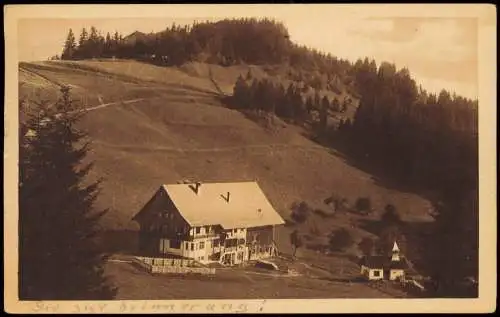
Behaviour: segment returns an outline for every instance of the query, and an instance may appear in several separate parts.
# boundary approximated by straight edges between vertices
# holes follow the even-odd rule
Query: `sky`
[[[50,56],[60,53],[69,28],[72,28],[78,38],[81,28],[95,26],[104,33],[118,31],[125,36],[137,30],[144,32],[156,32],[164,29],[174,22],[181,25],[190,24],[195,20],[202,21],[208,20],[215,21],[225,17],[248,17],[252,16],[273,18],[284,23],[288,28],[292,42],[312,47],[350,61],[366,57],[375,59],[378,65],[383,61],[395,63],[397,68],[407,67],[419,85],[428,91],[437,93],[443,88],[469,98],[478,98],[478,20],[473,17],[420,17],[396,15],[392,16],[361,14],[350,7],[342,6],[321,7],[307,6],[308,11],[304,11],[304,6],[289,5],[279,10],[273,9],[269,6],[264,10],[238,10],[234,8],[230,11],[219,9],[210,11],[192,10],[188,13],[178,14],[173,19],[173,6],[166,5],[170,10],[170,16],[164,17],[153,15],[146,17],[116,17],[82,18],[30,18],[18,20],[18,56],[21,61],[45,60]]]

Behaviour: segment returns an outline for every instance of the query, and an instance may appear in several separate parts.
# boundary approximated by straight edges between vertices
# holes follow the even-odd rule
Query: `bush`
[[[371,212],[372,210],[370,197],[361,197],[359,198],[358,198],[355,205],[356,211],[360,213],[367,214]]]
[[[329,217],[329,214],[324,211],[325,210],[319,209],[314,209],[313,212],[323,218],[325,218]]]
[[[350,233],[347,229],[343,228],[341,228],[331,233],[329,243],[330,249],[333,251],[339,251],[344,249],[352,245],[354,242]]]
[[[385,212],[384,213],[381,217],[381,221],[383,224],[388,226],[393,225],[398,225],[401,223],[401,219],[399,214],[397,211],[395,206],[391,204],[387,204],[385,208]]]
[[[306,202],[300,202],[302,203],[292,205],[292,210],[291,217],[294,221],[298,223],[302,223],[306,221],[310,213],[311,209]]]

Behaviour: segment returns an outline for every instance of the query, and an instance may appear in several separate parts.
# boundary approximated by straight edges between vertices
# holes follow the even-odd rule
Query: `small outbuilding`
[[[391,256],[378,255],[374,256],[366,256],[362,258],[360,262],[361,270],[361,274],[369,280],[380,280],[385,279],[392,280],[405,279],[405,274],[408,269],[408,264],[406,258],[400,255],[400,250],[396,242],[394,244]]]

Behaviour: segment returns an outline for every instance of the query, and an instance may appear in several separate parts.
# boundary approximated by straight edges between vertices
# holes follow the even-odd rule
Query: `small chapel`
[[[389,256],[382,255],[368,256],[363,257],[360,262],[361,270],[361,274],[369,280],[380,280],[384,279],[389,280],[404,280],[406,271],[408,268],[408,264],[406,258],[400,254],[400,250],[395,240],[392,250],[392,254]]]

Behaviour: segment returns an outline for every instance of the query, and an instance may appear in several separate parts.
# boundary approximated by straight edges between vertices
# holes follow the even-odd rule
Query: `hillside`
[[[254,76],[266,76],[266,72],[258,66],[241,66],[222,67],[199,63],[167,68],[125,60],[97,60],[95,61],[22,63],[19,68],[20,98],[37,101],[44,99],[54,100],[59,84],[70,84],[76,104],[92,107],[81,123],[81,127],[88,131],[93,142],[93,148],[88,159],[95,162],[93,177],[104,177],[102,194],[98,201],[99,207],[111,209],[102,222],[104,229],[137,229],[131,219],[162,183],[172,183],[185,179],[199,180],[203,182],[257,180],[272,203],[282,216],[289,217],[291,203],[303,201],[319,208],[327,209],[323,202],[333,191],[353,202],[360,196],[370,196],[375,209],[374,220],[387,202],[396,205],[404,220],[411,221],[428,220],[428,202],[419,196],[387,188],[380,184],[370,175],[357,169],[336,152],[320,146],[303,136],[301,129],[275,118],[263,125],[251,120],[240,112],[226,108],[220,101],[220,89],[229,94],[236,78],[247,73],[250,67]],[[353,216],[347,215],[325,220],[314,216],[304,226],[305,231],[312,221],[324,236],[335,227],[349,227],[357,238],[369,234],[356,226],[352,226]],[[279,234],[283,248],[288,249],[288,227]]]

